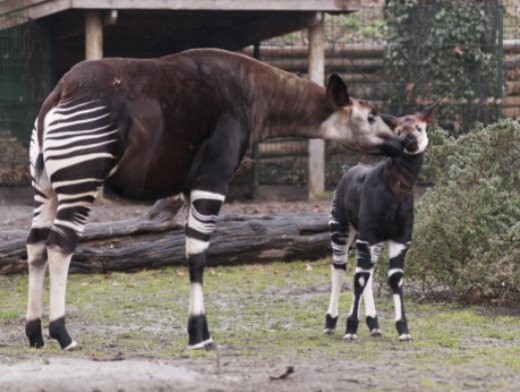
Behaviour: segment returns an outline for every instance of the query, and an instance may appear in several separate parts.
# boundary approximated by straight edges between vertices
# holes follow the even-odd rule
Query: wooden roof
[[[102,10],[104,23],[103,35],[104,57],[156,57],[195,47],[217,47],[234,50],[277,36],[306,28],[316,23],[317,12],[341,13],[354,11],[359,5],[359,0],[4,0],[0,2],[0,30],[35,20],[44,28],[51,42],[55,75],[59,77],[74,64],[85,58],[84,25],[85,10],[93,9]]]
[[[216,11],[291,11],[295,12],[312,11],[337,12],[347,12],[356,10],[359,6],[361,0],[2,0],[0,4],[0,30],[68,10],[78,9],[136,10]]]

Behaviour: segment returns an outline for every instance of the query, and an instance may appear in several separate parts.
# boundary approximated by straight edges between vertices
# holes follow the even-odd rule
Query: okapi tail
[[[40,152],[37,157],[34,167],[34,177],[37,182],[40,178],[43,172],[44,168],[44,163],[43,154],[44,153]]]
[[[46,114],[59,103],[61,93],[58,86],[46,99],[41,106],[40,111],[36,119],[31,140],[30,153],[32,169],[32,176],[34,181],[38,182],[44,170],[44,160],[42,147],[43,143],[44,121]]]

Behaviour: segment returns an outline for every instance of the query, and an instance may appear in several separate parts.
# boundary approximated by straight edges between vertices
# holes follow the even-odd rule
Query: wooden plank
[[[374,57],[379,58],[383,56],[385,45],[377,43],[354,43],[333,47],[330,45],[326,45],[325,50],[326,57],[346,57],[350,59],[355,58],[361,58],[365,59]],[[272,57],[279,58],[299,58],[306,57],[308,52],[307,46],[302,45],[294,46],[265,46],[261,46],[263,58],[268,58]],[[249,47],[244,50],[244,53],[251,55],[252,53],[252,47]]]
[[[0,30],[12,27],[34,20],[60,12],[70,8],[70,1],[66,0],[53,0],[51,1],[45,1],[35,5],[7,13],[4,14],[0,13]]]
[[[509,97],[504,97],[503,102],[503,106],[504,108],[513,107],[520,107],[520,96],[507,96]]]
[[[517,106],[513,107],[509,107],[503,108],[503,109],[502,113],[504,117],[511,118],[516,118],[520,117],[520,106]]]
[[[360,0],[256,0],[252,1],[236,0],[126,0],[70,0],[71,8],[119,9],[161,9],[184,10],[218,10],[241,11],[318,11],[345,12],[357,10],[360,6]]]
[[[14,11],[18,11],[24,9],[43,3],[53,2],[51,0],[5,0],[0,2],[0,14],[6,14]]]
[[[520,95],[520,80],[516,80],[514,81],[506,81],[506,95],[510,96],[511,95]]]

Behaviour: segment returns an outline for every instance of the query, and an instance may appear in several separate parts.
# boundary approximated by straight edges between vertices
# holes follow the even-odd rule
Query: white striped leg
[[[352,305],[347,320],[346,333],[344,337],[345,340],[357,340],[357,331],[359,323],[359,311],[361,298],[367,285],[370,280],[375,265],[373,261],[377,259],[377,252],[380,251],[380,244],[370,245],[366,240],[358,239],[356,243],[357,253],[357,267],[355,271],[353,284],[354,290],[354,295]],[[369,309],[370,311],[375,312],[375,306],[373,309]],[[377,322],[377,317],[372,320]],[[379,327],[375,324],[372,324],[372,326]]]
[[[65,326],[65,313],[66,295],[67,277],[72,253],[65,254],[61,248],[48,248],[49,269],[50,281],[50,297],[49,330],[50,336],[58,341],[62,349],[66,350],[70,350],[76,347],[77,343],[71,338]]]
[[[189,349],[211,348],[214,344],[209,332],[205,311],[203,291],[203,273],[206,261],[206,252],[209,246],[211,234],[213,233],[217,216],[226,195],[202,190],[193,190],[190,194],[190,208],[186,231],[186,253],[188,264],[190,279],[190,291],[189,306],[188,329],[189,340],[188,345]]]
[[[351,225],[347,231],[343,231],[341,226],[336,220],[332,218],[329,223],[331,234],[332,257],[331,274],[331,293],[328,311],[326,315],[325,326],[322,334],[329,335],[334,334],[339,314],[339,299],[346,272],[346,265],[348,261],[348,252],[349,248],[352,243],[356,233],[355,229]]]
[[[30,147],[30,152],[32,184],[34,191],[34,210],[31,228],[27,243],[28,269],[28,298],[25,331],[28,338],[30,347],[41,348],[44,344],[41,325],[42,311],[42,297],[44,280],[47,267],[46,242],[49,235],[51,226],[56,214],[57,198],[51,187],[49,179],[45,170],[41,167],[42,162],[37,163],[41,158],[39,148],[37,142],[37,135],[36,130],[33,130]],[[39,170],[36,166],[40,166]]]
[[[116,164],[115,148],[118,130],[112,121],[108,107],[99,101],[62,103],[48,112],[44,118],[43,149],[45,167],[52,181],[52,186],[58,196],[57,212],[47,244],[51,287],[49,332],[52,338],[57,339],[63,349],[72,349],[76,344],[71,338],[65,326],[65,301],[67,277],[71,256],[85,227],[91,207],[104,180]]]
[[[403,298],[403,292],[402,288],[404,275],[404,258],[409,246],[409,242],[405,244],[390,241],[389,246],[390,268],[388,272],[388,282],[393,294],[395,317],[395,323],[399,338],[400,341],[407,341],[411,340],[411,335],[410,335],[405,314]]]
[[[72,254],[85,227],[93,203],[97,195],[99,182],[94,180],[78,183],[74,181],[56,188],[59,189],[57,214],[47,245],[50,279],[50,318],[49,328],[50,336],[58,341],[62,349],[69,350],[74,348],[78,345],[70,336],[65,326],[65,311],[67,278]]]
[[[370,275],[366,284],[365,288],[363,292],[363,298],[365,306],[366,323],[369,329],[371,336],[378,337],[376,336],[381,336],[381,330],[380,330],[374,298],[373,289],[374,269],[380,254],[383,244],[381,243],[370,247],[371,261],[374,266],[370,271]]]

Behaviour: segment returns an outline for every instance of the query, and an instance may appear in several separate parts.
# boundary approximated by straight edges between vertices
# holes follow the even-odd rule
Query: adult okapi
[[[72,254],[84,229],[91,207],[102,183],[122,196],[143,199],[159,198],[182,193],[191,204],[186,230],[186,254],[191,285],[188,322],[189,348],[211,347],[212,342],[206,321],[202,285],[206,254],[219,210],[225,198],[230,180],[249,146],[264,139],[282,136],[298,136],[334,140],[352,149],[371,154],[399,154],[402,150],[401,141],[381,116],[371,107],[350,97],[342,78],[332,75],[325,89],[311,82],[242,55],[215,49],[196,49],[161,58],[144,60],[116,58],[82,62],[75,66],[62,78],[43,104],[36,121],[31,141],[30,155],[35,197],[34,217],[27,243],[29,274],[29,290],[26,332],[31,347],[43,347],[41,324],[43,280],[48,260],[50,277],[50,296],[49,333],[65,350],[77,346],[65,327],[65,301],[67,274]]]

